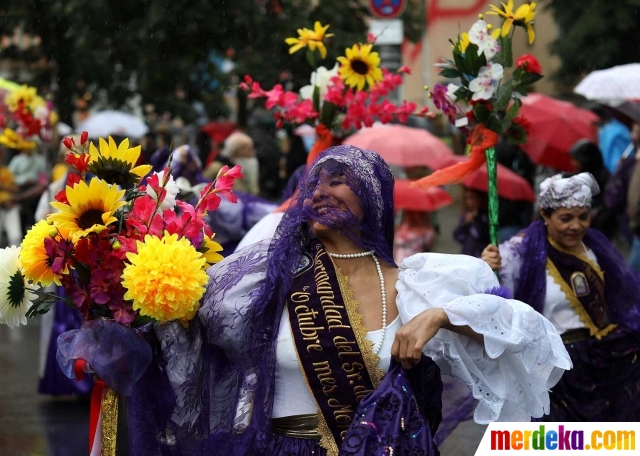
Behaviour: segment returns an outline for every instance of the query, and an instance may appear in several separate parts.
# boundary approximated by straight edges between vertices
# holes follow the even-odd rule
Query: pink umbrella
[[[394,201],[395,209],[400,209],[424,212],[431,212],[447,206],[453,203],[454,199],[443,189],[439,187],[434,187],[423,189],[411,185],[412,181],[403,179],[399,179],[395,181],[394,190]]]
[[[535,92],[523,98],[520,112],[531,124],[528,142],[522,145],[522,149],[528,154],[534,163],[554,168],[563,171],[573,171],[571,159],[568,153],[569,149],[580,139],[588,139],[597,143],[597,128],[594,124],[600,119],[597,115],[588,110],[577,107],[571,103],[555,99]]]
[[[382,125],[362,130],[345,139],[343,143],[377,152],[387,163],[404,167],[419,166],[426,166],[433,169],[439,169],[454,155],[450,148],[441,140],[427,131],[422,129],[413,128],[401,125]]]
[[[503,165],[498,164],[497,169],[497,175],[498,195],[506,199],[516,201],[526,201],[533,202],[536,200],[536,196],[530,184],[522,177]],[[485,163],[482,167],[465,178],[460,183],[467,187],[481,191],[488,192],[488,171]],[[447,166],[463,161],[468,160],[468,157],[454,156],[453,160],[450,161]]]

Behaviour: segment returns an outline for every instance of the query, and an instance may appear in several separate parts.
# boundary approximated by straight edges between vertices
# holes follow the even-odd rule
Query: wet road
[[[0,456],[86,456],[88,452],[89,401],[79,399],[56,399],[37,394],[40,328],[39,319],[29,321],[28,326],[11,330],[4,326],[0,326]],[[441,447],[442,456],[473,456],[484,431],[484,427],[471,422],[461,424]],[[458,206],[454,205],[440,211],[438,218],[441,226],[441,234],[437,250],[446,253],[459,253],[459,247],[450,237],[458,217]],[[128,456],[126,427],[119,430],[118,456]]]

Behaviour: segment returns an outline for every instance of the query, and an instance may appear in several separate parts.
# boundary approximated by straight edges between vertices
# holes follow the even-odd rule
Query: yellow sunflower
[[[327,34],[326,32],[330,25],[323,26],[319,21],[316,21],[314,25],[314,29],[312,30],[306,28],[298,29],[298,37],[285,38],[285,42],[291,46],[288,53],[292,54],[305,47],[308,47],[311,52],[315,51],[317,47],[323,60],[326,56],[327,50],[323,41],[326,38],[333,36],[333,34]]]
[[[203,296],[208,277],[204,270],[205,258],[193,247],[187,238],[178,239],[177,234],[169,235],[166,231],[163,238],[146,235],[143,242],[137,241],[137,253],[127,253],[127,258],[131,263],[125,267],[122,276],[122,284],[127,291],[124,298],[133,301],[133,310],[139,310],[141,315],[150,317],[162,322],[181,319],[193,318],[198,307],[200,298]]]
[[[491,4],[491,10],[485,14],[496,15],[503,17],[504,21],[501,32],[502,37],[506,37],[509,33],[513,25],[521,26],[526,28],[529,42],[531,45],[535,39],[535,32],[532,25],[536,14],[535,8],[537,4],[534,2],[526,3],[517,8],[515,12],[513,11],[514,5],[513,0],[508,0],[508,4],[502,3],[503,10]]]
[[[26,140],[15,131],[9,128],[5,128],[0,137],[0,144],[8,148],[18,150],[31,150],[35,148],[37,144],[33,141]]]
[[[89,148],[90,157],[91,157],[88,168],[89,172],[106,181],[109,183],[123,186],[130,185],[137,185],[141,179],[151,171],[152,165],[145,165],[135,166],[141,153],[141,146],[129,148],[129,141],[127,137],[117,146],[112,137],[108,137],[108,142],[102,138],[99,139],[99,149],[91,142]]]
[[[51,206],[61,211],[49,215],[48,220],[63,229],[67,229],[70,237],[74,242],[92,232],[99,233],[118,219],[114,216],[115,211],[126,204],[122,199],[125,193],[124,189],[118,192],[117,188],[98,178],[93,178],[88,186],[83,180],[73,187],[66,186],[66,196],[69,204],[58,202],[50,202]]]
[[[42,220],[37,223],[28,231],[21,244],[20,259],[25,275],[28,279],[43,286],[47,286],[55,283],[60,286],[60,275],[54,273],[51,267],[51,260],[47,254],[44,243],[45,238],[51,237],[52,232],[56,229],[48,224],[46,220]],[[68,272],[65,269],[63,273]]]
[[[345,84],[358,90],[362,90],[366,83],[370,88],[383,79],[382,71],[379,67],[380,63],[380,58],[378,52],[371,52],[372,44],[356,44],[351,48],[346,48],[346,57],[342,56],[337,59],[341,64],[339,71],[340,78],[344,80]]]
[[[23,84],[22,86],[8,95],[5,100],[6,105],[11,112],[15,112],[18,108],[19,101],[23,101],[24,105],[32,110],[40,106],[44,106],[45,104],[44,100],[37,95],[37,89]]]
[[[207,236],[205,236],[201,247],[199,250],[203,255],[206,261],[209,266],[222,260],[223,256],[218,253],[223,250],[222,246]]]

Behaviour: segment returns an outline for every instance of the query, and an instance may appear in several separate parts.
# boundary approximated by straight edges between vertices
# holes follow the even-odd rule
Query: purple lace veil
[[[264,241],[245,248],[210,268],[207,290],[202,300],[198,319],[194,319],[186,331],[176,324],[144,328],[145,335],[154,352],[154,362],[138,383],[129,401],[129,422],[132,455],[152,455],[224,454],[229,456],[259,454],[271,414],[275,381],[276,341],[286,293],[291,287],[294,271],[312,237],[306,220],[311,219],[338,230],[364,250],[375,250],[377,257],[394,266],[392,251],[394,228],[393,190],[394,180],[391,170],[377,153],[343,145],[330,148],[322,153],[298,184],[298,197],[293,200],[269,245]],[[327,175],[348,186],[359,199],[363,215],[359,217],[349,211],[331,207],[320,215],[309,201],[323,199]]]
[[[625,260],[607,238],[597,230],[589,229],[583,240],[586,246],[590,248],[596,255],[599,265],[604,272],[605,282],[605,295],[608,311],[608,316],[611,322],[621,324],[636,332],[640,331],[640,307],[637,300],[640,295],[640,276],[630,268]],[[522,260],[518,283],[514,292],[514,298],[529,304],[542,314],[546,292],[546,262],[548,245],[547,232],[542,221],[538,220],[520,233],[523,238],[522,242],[516,245],[516,253]]]

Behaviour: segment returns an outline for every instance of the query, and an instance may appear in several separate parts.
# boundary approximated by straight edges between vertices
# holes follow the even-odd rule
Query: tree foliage
[[[214,106],[224,89],[234,83],[233,74],[221,75],[219,63],[226,58],[233,60],[237,77],[249,73],[266,84],[287,81],[295,85],[308,81],[310,71],[303,51],[290,56],[284,38],[296,35],[296,28],[312,27],[315,20],[330,24],[335,37],[328,43],[329,61],[342,54],[346,45],[365,40],[367,11],[364,3],[354,0],[324,0],[317,2],[296,0],[135,0],[0,0],[1,31],[8,34],[17,25],[21,25],[25,32],[42,37],[42,46],[24,54],[7,48],[0,56],[32,62],[45,60],[47,64],[34,68],[36,85],[47,86],[53,83],[58,107],[63,119],[68,121],[72,110],[72,99],[87,88],[95,92],[104,91],[112,107],[119,107],[134,94],[139,93],[145,102],[155,102],[160,110],[171,109],[177,85],[183,87],[189,99],[209,100]],[[408,29],[415,39],[421,29],[422,20],[413,13]]]
[[[558,81],[567,85],[573,85],[583,75],[594,70],[640,61],[640,0],[609,1],[601,0],[545,0],[543,4],[550,9],[559,29],[558,38],[551,44],[551,52],[558,56],[561,62],[560,67],[554,76]]]

